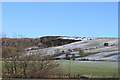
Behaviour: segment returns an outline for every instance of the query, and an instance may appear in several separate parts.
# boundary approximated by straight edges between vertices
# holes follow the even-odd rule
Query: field
[[[85,62],[76,61],[63,60],[59,61],[56,61],[60,63],[60,67],[62,75],[63,74],[70,74],[68,73],[78,75],[84,75],[98,77],[105,77],[103,78],[108,77],[117,77],[118,75],[118,62],[87,62],[83,61]]]
[[[80,38],[80,41],[76,41],[72,39],[73,41],[67,37],[65,37],[65,41],[64,39],[60,39],[59,41],[59,36],[58,38],[54,38],[50,40],[46,38],[45,39],[41,38],[40,40],[38,39],[34,41],[34,39],[27,39],[29,40],[23,39],[9,39],[11,40],[5,39],[4,43],[3,54],[4,52],[3,58],[6,62],[3,62],[3,77],[8,77],[27,78],[52,78],[78,78],[82,76],[102,78],[111,78],[118,77],[118,57],[120,56],[119,53],[120,53],[118,50],[118,40],[116,37],[115,39],[103,38],[99,39],[95,38]],[[106,46],[105,43],[110,44]],[[54,64],[54,60],[56,62],[58,62]],[[39,41],[44,41],[43,43]],[[11,60],[8,63],[7,61]],[[49,44],[49,45],[46,44],[50,43]],[[60,64],[58,65],[57,63],[58,63]],[[40,43],[39,45],[37,44]],[[83,61],[86,60],[88,61]],[[28,44],[29,42],[29,46]],[[53,44],[54,42],[54,46]],[[20,59],[20,63],[19,61]],[[1,65],[0,67],[1,69]]]
[[[94,61],[77,61],[63,60],[56,60],[55,62],[59,63],[59,66],[57,72],[54,72],[62,75],[68,74],[73,75],[82,75],[90,77],[101,78],[111,78],[118,77],[118,62],[108,62]]]
[[[1,79],[2,71],[2,62],[0,60],[0,77]]]

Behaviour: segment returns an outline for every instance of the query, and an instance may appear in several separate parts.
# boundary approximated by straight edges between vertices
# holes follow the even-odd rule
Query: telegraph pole
[[[70,79],[71,69],[71,57],[69,57],[70,61],[69,59],[69,77]]]

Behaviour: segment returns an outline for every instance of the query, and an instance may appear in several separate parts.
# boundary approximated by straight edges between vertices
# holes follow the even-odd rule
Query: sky
[[[25,37],[34,38],[36,38],[44,36],[67,36],[86,37],[118,37],[118,3],[116,2],[3,2],[2,5],[2,30],[8,37],[12,37],[15,35],[21,35]]]

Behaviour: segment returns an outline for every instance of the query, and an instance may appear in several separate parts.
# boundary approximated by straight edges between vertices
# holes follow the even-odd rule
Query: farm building
[[[104,43],[104,46],[114,46],[116,44],[114,43]]]

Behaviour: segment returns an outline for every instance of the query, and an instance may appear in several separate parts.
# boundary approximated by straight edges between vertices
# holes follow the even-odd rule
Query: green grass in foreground
[[[113,75],[118,76],[118,62],[85,62],[75,61],[71,61],[71,65],[69,60],[62,60],[57,62],[61,63],[60,64],[60,69],[61,69],[60,73],[65,74],[69,74],[69,71],[71,75],[72,74],[81,75],[79,74],[84,75],[88,75],[88,76],[92,75],[96,77],[111,77],[115,76]],[[70,68],[70,72],[69,69],[69,67]],[[70,64],[70,67],[69,66]]]
[[[0,79],[2,76],[2,61],[0,61]]]

